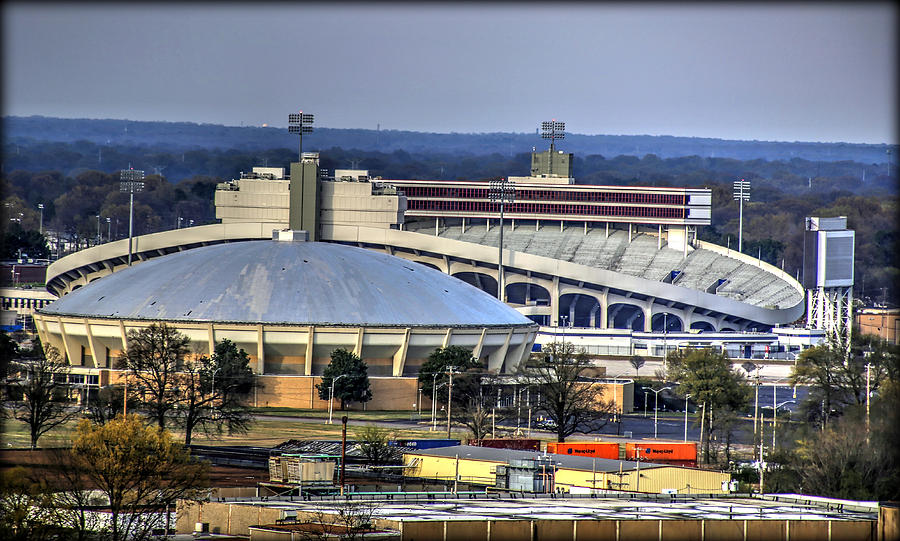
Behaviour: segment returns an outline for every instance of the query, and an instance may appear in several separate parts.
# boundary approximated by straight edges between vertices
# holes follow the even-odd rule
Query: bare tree
[[[575,346],[568,342],[554,342],[545,347],[543,352],[526,365],[521,375],[538,393],[538,405],[554,424],[558,442],[564,442],[565,438],[577,432],[593,431],[605,425],[614,409],[614,402],[602,400],[602,394],[593,381],[583,375],[592,367],[583,350],[576,350]]]
[[[48,346],[44,354],[32,359],[21,359],[13,363],[14,378],[10,378],[8,388],[12,401],[13,417],[28,425],[30,433],[30,443],[32,449],[36,448],[39,438],[54,428],[66,423],[77,416],[79,412],[71,407],[71,403],[67,399],[68,384],[67,380],[70,369],[54,347]]]
[[[644,358],[638,355],[635,355],[630,358],[629,362],[636,371],[636,379],[639,375],[639,370],[644,366],[646,362]]]
[[[149,418],[157,424],[160,429],[164,429],[179,400],[179,379],[178,372],[183,368],[185,359],[189,352],[189,338],[179,332],[175,328],[162,324],[153,324],[146,328],[128,333],[127,350],[118,365],[128,370],[127,385],[135,390],[140,397],[141,403]]]

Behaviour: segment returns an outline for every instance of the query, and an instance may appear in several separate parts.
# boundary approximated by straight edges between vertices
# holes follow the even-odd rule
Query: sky
[[[532,132],[545,120],[563,120],[570,133],[674,135],[747,140],[897,143],[897,8],[891,3],[702,3],[698,4],[588,3],[556,4],[518,3],[296,3],[3,3],[3,114],[198,122],[229,125],[286,126],[289,112],[314,113],[316,127],[386,129],[449,133]]]

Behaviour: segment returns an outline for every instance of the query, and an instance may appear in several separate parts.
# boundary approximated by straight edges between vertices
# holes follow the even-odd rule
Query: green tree
[[[72,465],[79,469],[89,481],[108,501],[111,516],[109,538],[114,541],[146,538],[156,528],[167,526],[168,513],[178,500],[199,500],[205,497],[205,489],[208,484],[208,464],[194,461],[185,448],[173,441],[170,434],[162,429],[145,426],[136,415],[121,416],[106,425],[96,425],[85,419],[79,424],[71,451]]]
[[[731,360],[722,352],[711,349],[692,349],[675,351],[669,354],[668,358],[670,379],[679,382],[678,391],[682,396],[689,394],[696,403],[705,405],[705,414],[701,420],[703,435],[704,462],[710,463],[710,442],[713,434],[719,426],[719,419],[728,419],[727,411],[741,411],[747,404],[752,392],[744,377],[736,370],[732,368]]]
[[[431,396],[434,386],[445,387],[449,379],[449,371],[451,367],[457,372],[466,372],[472,370],[482,370],[484,365],[472,356],[472,351],[460,346],[449,346],[445,348],[439,348],[432,352],[420,368],[418,378],[420,388],[425,396]]]
[[[255,386],[255,379],[249,364],[249,357],[243,349],[238,349],[234,343],[226,339],[216,343],[212,357],[203,356],[192,360],[186,360],[178,377],[179,400],[176,415],[179,426],[185,431],[185,445],[190,445],[194,431],[199,428],[205,433],[218,436],[227,430],[229,434],[237,432],[246,432],[252,420],[250,409],[246,404],[246,399]]]
[[[54,428],[64,424],[77,416],[78,412],[72,409],[66,395],[68,388],[67,379],[70,369],[56,349],[50,346],[38,358],[22,359],[14,363],[13,368],[17,373],[15,379],[10,381],[9,392],[14,395],[12,405],[13,417],[29,426],[31,449],[36,448],[39,438]]]
[[[387,463],[394,454],[391,450],[389,443],[393,437],[393,433],[389,429],[375,425],[365,425],[356,431],[356,439],[358,443],[360,451],[369,463],[373,465],[378,465]]]
[[[20,466],[0,471],[0,538],[12,541],[29,541],[49,539],[53,539],[53,530],[51,526],[52,516],[45,505],[47,495],[46,490],[29,478],[28,472]]]
[[[163,430],[180,400],[179,389],[180,380],[179,371],[183,369],[186,356],[189,352],[189,338],[164,323],[159,324],[153,323],[147,328],[129,332],[127,339],[127,350],[119,361],[119,366],[128,370],[127,385],[141,397],[140,401],[149,418]]]
[[[894,373],[898,372],[898,347],[875,336],[853,333],[849,350],[830,343],[803,351],[792,369],[791,380],[793,385],[801,384],[810,386],[810,393],[803,407],[810,421],[819,421],[824,428],[835,415],[841,415],[848,406],[865,404],[868,366],[869,389],[876,394],[883,381],[896,377]]]
[[[586,372],[593,367],[583,349],[577,349],[571,342],[553,342],[547,346],[528,363],[520,375],[536,393],[538,408],[545,413],[555,426],[557,442],[564,442],[565,438],[577,432],[592,431],[604,426],[614,408],[614,403],[610,401],[603,401],[601,393],[594,383],[586,377]]]
[[[316,385],[320,399],[328,401],[332,399],[332,382],[334,381],[333,397],[340,400],[340,409],[344,410],[348,403],[357,402],[368,402],[372,397],[367,371],[367,364],[356,355],[341,348],[333,351],[331,355],[331,361],[324,371],[321,383]]]

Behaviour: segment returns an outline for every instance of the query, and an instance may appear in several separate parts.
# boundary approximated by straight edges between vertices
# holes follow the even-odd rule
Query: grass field
[[[297,410],[258,408],[253,412],[258,415],[284,417],[284,420],[274,419],[260,419],[251,426],[248,433],[210,437],[198,432],[193,433],[192,443],[204,445],[219,445],[274,446],[291,439],[306,440],[339,440],[341,436],[340,416],[346,413],[352,421],[363,421],[372,422],[398,420],[410,421],[410,412],[358,411],[334,412],[334,424],[328,425],[321,420],[327,416],[327,412],[308,410]],[[27,424],[11,419],[5,419],[2,434],[2,447],[7,448],[27,448],[31,445]],[[39,439],[38,446],[44,448],[69,446],[78,421],[73,421],[48,432]],[[391,430],[394,438],[446,438],[446,429],[430,432],[423,416],[421,429]],[[348,429],[348,439],[352,439],[361,427],[350,425]],[[468,436],[461,430],[453,432],[453,438],[464,439]],[[171,431],[176,439],[183,440],[184,434],[176,429]]]

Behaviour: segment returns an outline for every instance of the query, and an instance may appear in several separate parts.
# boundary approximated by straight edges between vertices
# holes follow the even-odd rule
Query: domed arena
[[[118,379],[115,362],[125,349],[127,333],[162,321],[188,336],[195,354],[208,354],[217,340],[229,339],[247,352],[260,384],[254,400],[255,405],[313,408],[326,406],[318,399],[315,386],[337,347],[356,353],[368,364],[374,399],[381,409],[406,408],[416,401],[416,376],[421,365],[436,348],[457,345],[469,349],[492,370],[511,373],[530,352],[538,327],[512,308],[471,285],[423,265],[371,250],[338,244],[298,241],[258,240],[211,245],[162,256],[112,274],[76,290],[37,312],[34,317],[41,340],[63,352],[75,369],[103,386]]]

